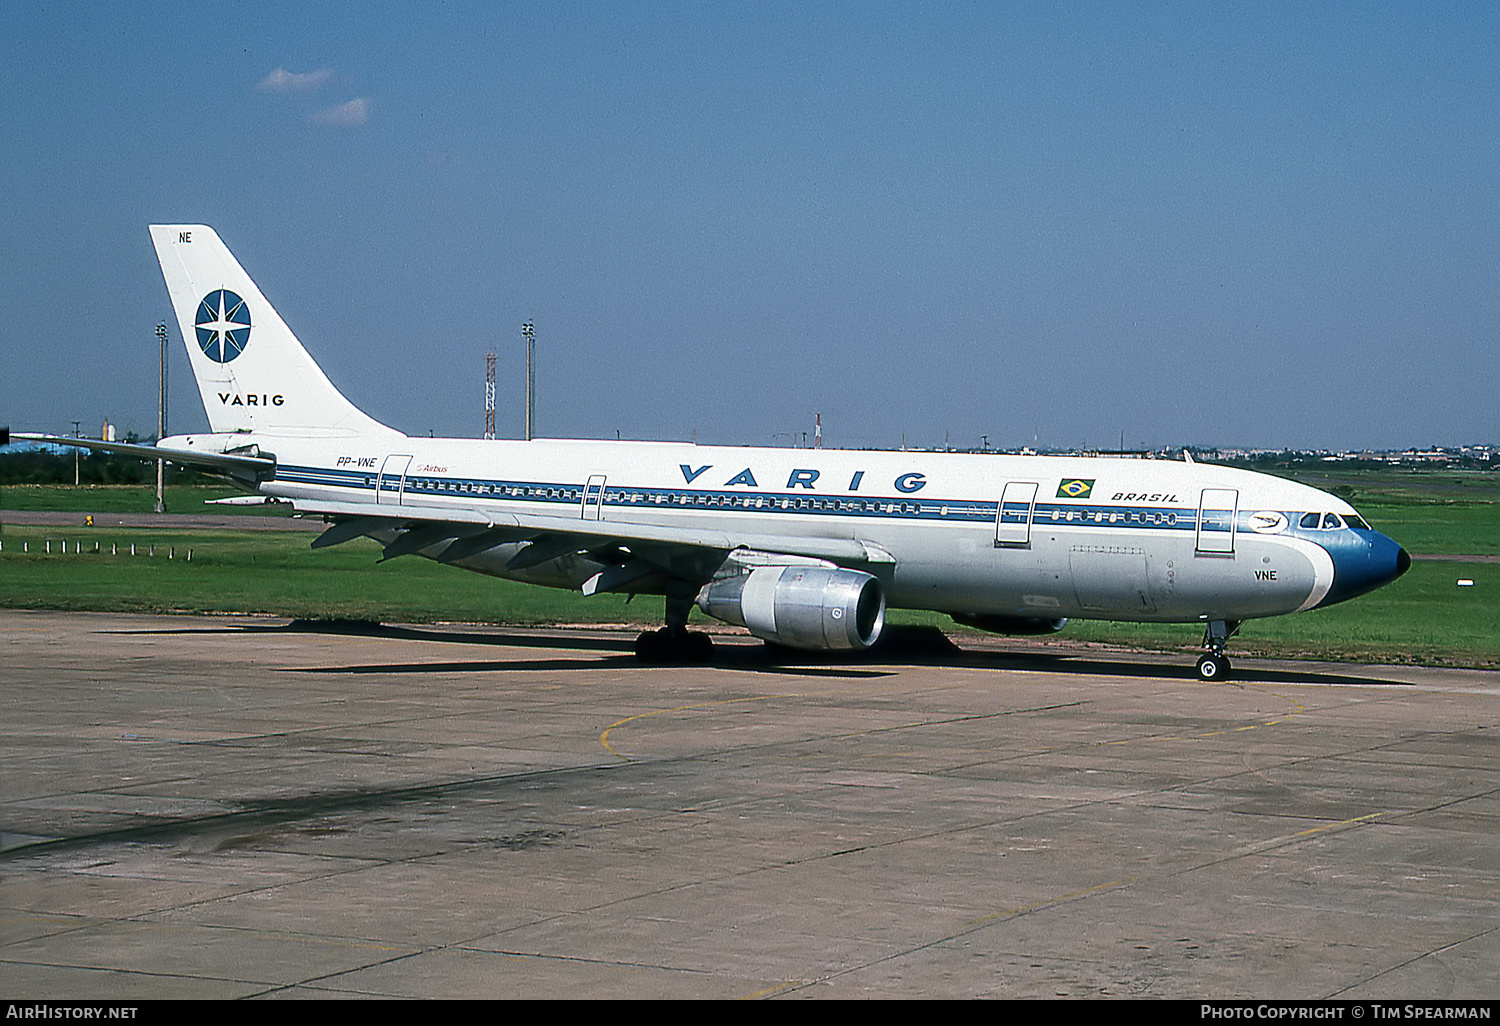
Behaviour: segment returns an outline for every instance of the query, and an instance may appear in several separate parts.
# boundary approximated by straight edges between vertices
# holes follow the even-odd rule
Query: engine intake
[[[878,640],[884,623],[885,601],[879,580],[867,573],[833,567],[773,566],[756,568],[747,573],[711,582],[700,591],[696,602],[706,615],[745,627],[755,636],[787,647],[806,650],[864,650]]]

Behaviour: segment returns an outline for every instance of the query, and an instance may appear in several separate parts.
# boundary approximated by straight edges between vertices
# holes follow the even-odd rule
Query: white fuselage
[[[255,441],[278,458],[276,477],[260,486],[264,494],[318,502],[376,503],[396,518],[405,503],[454,510],[481,528],[514,515],[708,529],[739,537],[797,537],[838,540],[863,546],[865,555],[832,560],[879,576],[891,606],[964,614],[1175,622],[1272,616],[1311,608],[1326,599],[1335,579],[1328,539],[1354,530],[1303,529],[1298,523],[1309,513],[1353,514],[1347,503],[1315,489],[1267,475],[1199,463],[1131,459],[699,446],[689,444],[550,440],[529,442],[407,438],[335,442],[259,436]],[[471,570],[572,589],[598,571],[598,564],[572,555],[509,571],[518,543],[454,561]]]

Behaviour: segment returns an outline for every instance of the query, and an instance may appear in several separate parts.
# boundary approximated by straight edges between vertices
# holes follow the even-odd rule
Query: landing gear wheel
[[[659,664],[665,662],[666,644],[661,631],[645,631],[638,635],[635,644],[635,653],[638,660],[643,663],[650,664]]]
[[[651,665],[701,664],[710,662],[713,657],[713,645],[710,636],[700,632],[674,631],[669,628],[664,628],[641,633],[636,640],[635,652],[639,661]]]
[[[1214,681],[1227,679],[1231,669],[1230,662],[1225,656],[1216,654],[1208,654],[1201,657],[1197,663],[1197,673],[1200,679],[1206,681]]]
[[[696,664],[705,664],[712,661],[714,653],[714,648],[710,635],[700,632],[689,632],[686,637],[686,644],[685,649],[687,657],[684,661]]]

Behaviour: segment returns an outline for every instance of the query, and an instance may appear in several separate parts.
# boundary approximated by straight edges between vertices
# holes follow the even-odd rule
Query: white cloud
[[[256,86],[257,91],[281,93],[307,92],[315,89],[332,79],[334,71],[327,68],[305,73],[292,73],[281,67],[278,67],[271,72]]]
[[[322,124],[342,126],[356,126],[366,123],[374,108],[373,101],[367,98],[356,98],[343,104],[323,109],[311,115],[311,120]]]

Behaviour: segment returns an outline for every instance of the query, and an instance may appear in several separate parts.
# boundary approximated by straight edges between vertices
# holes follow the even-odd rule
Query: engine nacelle
[[[1015,635],[1041,635],[1055,633],[1061,630],[1067,623],[1067,618],[1047,618],[992,614],[956,614],[950,614],[953,620],[963,625],[996,634]]]
[[[879,580],[869,574],[833,566],[764,566],[739,575],[711,582],[700,591],[696,604],[711,617],[746,627],[755,636],[787,647],[806,650],[861,650],[871,647],[879,637],[884,623],[885,601]]]

